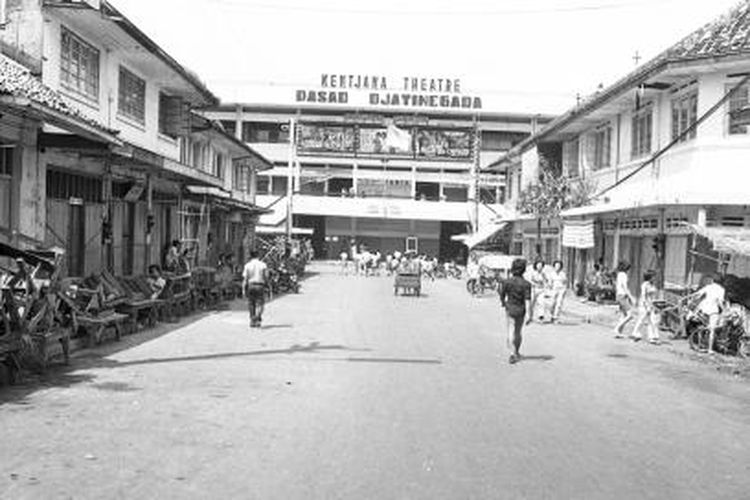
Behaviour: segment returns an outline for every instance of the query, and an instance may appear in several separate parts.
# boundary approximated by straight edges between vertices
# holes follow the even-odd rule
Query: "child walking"
[[[657,345],[660,343],[660,338],[655,316],[656,312],[654,305],[657,293],[657,289],[653,282],[655,277],[655,271],[647,271],[643,277],[644,280],[641,286],[638,307],[638,315],[631,337],[635,341],[640,341],[642,338],[640,331],[641,325],[646,321],[648,332],[648,338],[650,343]]]

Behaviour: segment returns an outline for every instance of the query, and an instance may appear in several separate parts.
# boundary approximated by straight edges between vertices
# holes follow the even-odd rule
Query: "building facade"
[[[563,211],[559,220],[545,221],[556,256],[565,258],[574,282],[581,282],[596,261],[612,269],[621,259],[633,264],[632,285],[635,291],[645,270],[656,270],[665,289],[681,289],[698,284],[703,275],[721,270],[749,276],[748,260],[737,256],[725,259],[712,249],[712,241],[698,235],[727,230],[739,234],[750,229],[750,193],[746,187],[750,139],[747,112],[750,108],[750,45],[746,39],[750,29],[750,3],[744,1],[735,9],[692,34],[626,77],[565,113],[492,166],[493,170],[508,172],[508,203],[515,208],[520,191],[538,178],[539,168],[554,168],[570,179],[585,179],[593,188],[592,204]],[[513,236],[527,256],[535,255],[534,219],[517,217]],[[584,225],[589,235],[566,243],[566,229],[571,234]]]
[[[365,77],[353,75],[322,75],[319,90],[299,90],[294,94],[298,102],[287,104],[237,104],[220,106],[206,113],[274,163],[273,169],[258,176],[256,197],[260,206],[272,206],[275,214],[262,217],[261,223],[271,227],[284,224],[290,204],[296,226],[313,229],[312,243],[318,258],[337,258],[341,251],[349,252],[352,241],[383,253],[412,249],[445,260],[463,257],[465,247],[451,238],[501,214],[506,191],[504,174],[488,173],[480,176],[478,172],[550,118],[527,114],[497,113],[481,110],[481,99],[456,93],[456,80],[450,91],[442,78],[439,84],[425,79],[404,80],[409,93],[392,94],[386,77]],[[292,191],[292,204],[286,196]]]
[[[65,273],[76,277],[107,268],[119,274],[142,274],[151,263],[159,264],[170,241],[177,239],[192,249],[193,264],[215,264],[219,254],[230,252],[241,258],[252,237],[252,222],[259,212],[254,205],[253,172],[271,167],[260,154],[196,112],[219,102],[201,81],[152,41],[109,2],[94,0],[77,1],[7,0],[5,25],[0,32],[0,49],[8,57],[24,65],[47,88],[52,89],[76,114],[116,136],[112,141],[98,141],[75,135],[46,119],[34,134],[39,157],[18,166],[19,179],[34,176],[36,192],[26,191],[20,200],[29,216],[21,229],[38,246],[56,246],[66,250]]]

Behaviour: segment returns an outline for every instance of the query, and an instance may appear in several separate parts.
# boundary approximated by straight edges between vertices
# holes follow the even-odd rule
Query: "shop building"
[[[66,250],[65,273],[75,276],[87,275],[105,267],[118,274],[143,274],[150,263],[160,263],[167,244],[177,238],[193,249],[193,264],[214,264],[220,252],[231,252],[240,256],[251,243],[253,218],[261,212],[254,204],[253,173],[271,166],[263,156],[196,112],[219,102],[200,80],[165,52],[109,2],[96,0],[63,1],[9,0],[6,6],[6,22],[0,36],[2,52],[24,66],[79,116],[115,137],[108,142],[74,134],[47,118],[33,134],[39,158],[23,166],[21,180],[34,176],[36,192],[26,192],[19,198],[24,210],[38,215],[22,230],[39,246],[57,246]]]
[[[472,227],[502,215],[506,193],[505,174],[490,173],[479,175],[479,171],[551,119],[537,115],[483,111],[481,98],[463,94],[459,80],[345,75],[323,75],[314,90],[288,90],[288,98],[294,102],[279,104],[235,104],[218,106],[207,113],[271,161],[274,169],[257,176],[257,204],[273,207],[274,214],[261,217],[261,224],[276,232],[284,226],[290,204],[295,227],[313,229],[312,243],[318,257],[335,258],[343,251],[349,251],[352,240],[383,253],[411,249],[444,259],[461,258],[465,247],[451,237],[470,231]],[[292,204],[286,196],[292,191]]]
[[[568,111],[492,165],[490,169],[508,174],[508,208],[516,208],[519,192],[539,177],[540,164],[572,179],[585,179],[593,188],[592,204],[563,211],[559,220],[544,221],[545,258],[564,258],[574,282],[581,282],[597,260],[612,269],[623,259],[633,265],[631,284],[635,292],[645,270],[656,270],[665,289],[679,289],[698,284],[702,276],[723,267],[709,241],[694,234],[725,230],[740,233],[750,230],[750,193],[747,189],[747,159],[750,155],[750,78],[750,3],[744,2],[729,13],[703,27],[625,77]],[[529,216],[513,216],[515,249],[533,258],[536,253],[536,220]],[[744,259],[727,262],[727,271],[746,276],[750,272]]]

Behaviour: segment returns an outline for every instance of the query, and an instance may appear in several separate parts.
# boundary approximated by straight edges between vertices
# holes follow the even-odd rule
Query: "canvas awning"
[[[460,241],[466,245],[470,250],[489,239],[507,226],[507,222],[488,224],[480,228],[478,232],[471,234],[454,235],[451,239],[455,241]]]
[[[697,234],[707,238],[712,242],[715,251],[722,253],[737,255],[750,256],[750,229],[729,227],[705,227],[692,224],[687,225]]]

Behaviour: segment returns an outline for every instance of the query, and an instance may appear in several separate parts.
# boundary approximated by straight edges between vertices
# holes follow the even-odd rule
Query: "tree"
[[[543,156],[540,160],[540,167],[541,171],[538,183],[531,184],[519,193],[518,209],[521,213],[534,215],[537,221],[537,227],[536,250],[537,256],[541,255],[541,234],[542,222],[557,218],[563,210],[588,205],[596,185],[589,180],[580,178],[571,178],[553,173],[554,169],[550,168]]]

